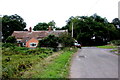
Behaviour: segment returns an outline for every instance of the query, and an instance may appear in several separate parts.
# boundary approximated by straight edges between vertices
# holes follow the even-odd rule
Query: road
[[[74,55],[71,63],[70,72],[70,78],[118,78],[118,56],[107,51],[108,50],[92,47],[83,47],[83,48],[78,50],[78,52]]]

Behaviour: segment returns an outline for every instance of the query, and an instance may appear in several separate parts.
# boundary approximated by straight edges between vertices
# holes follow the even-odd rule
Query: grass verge
[[[106,46],[96,46],[99,48],[110,49],[114,49],[118,47],[114,46],[104,45]]]
[[[69,74],[69,67],[71,58],[73,54],[74,53],[78,50],[75,48],[69,49],[71,48],[67,48],[59,52],[55,53],[42,61],[43,62],[40,62],[31,68],[31,70],[25,72],[25,74],[21,77],[26,78],[67,78]]]

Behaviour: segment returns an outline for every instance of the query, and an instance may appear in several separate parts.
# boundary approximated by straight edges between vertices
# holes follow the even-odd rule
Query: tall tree
[[[2,17],[2,29],[3,43],[7,38],[9,36],[14,32],[12,31],[23,31],[26,26],[26,24],[23,19],[23,18],[16,14],[14,15],[9,15],[11,16],[5,15]]]
[[[45,23],[40,23],[42,22],[38,23],[36,26],[35,25],[33,29],[34,31],[43,30],[47,30],[49,26],[48,24],[44,22]]]
[[[38,23],[36,26],[35,25],[33,29],[34,31],[43,30],[48,30],[49,26],[53,29],[53,28],[57,28],[55,26],[56,22],[55,24],[54,20],[51,21],[47,23],[43,22],[42,24],[42,22]]]
[[[112,22],[117,28],[117,25],[120,26],[120,22],[119,18],[114,18],[112,21]]]
[[[119,18],[115,18],[112,20],[112,24],[116,27],[117,31],[118,38],[116,39],[120,39],[120,22]]]
[[[52,21],[48,22],[48,25],[52,27],[53,28],[55,28],[56,23],[55,22],[53,19]]]
[[[82,45],[99,45],[106,44],[108,40],[109,41],[117,38],[113,35],[117,35],[117,31],[116,29],[112,24],[108,23],[107,19],[105,18],[101,18],[103,17],[96,15],[98,14],[94,14],[94,15],[87,17],[89,16],[81,16],[71,17],[68,19],[66,27],[67,27],[70,33],[71,33],[72,29],[72,23],[73,25],[73,29],[74,35],[73,37],[78,40],[79,43],[82,43]]]

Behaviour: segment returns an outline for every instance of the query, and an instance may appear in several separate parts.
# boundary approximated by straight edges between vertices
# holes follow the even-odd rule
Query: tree
[[[116,27],[117,31],[117,35],[119,36],[117,39],[120,39],[120,21],[119,18],[115,18],[112,20],[112,24]]]
[[[113,24],[117,27],[116,25],[119,25],[120,27],[120,20],[118,18],[114,18],[112,21]]]
[[[71,35],[67,33],[64,33],[60,35],[59,40],[60,38],[59,42],[63,44],[64,47],[70,47],[74,45],[74,40],[71,36]]]
[[[6,40],[7,43],[16,43],[16,38],[13,36],[9,36]]]
[[[57,36],[56,38],[54,35],[48,35],[50,36],[46,37],[43,39],[39,41],[38,47],[49,47],[56,48],[58,45],[59,40]]]
[[[41,22],[39,23],[35,26],[34,26],[33,30],[35,31],[42,30],[48,30],[48,29],[50,25],[52,29],[57,27],[55,27],[56,22],[55,24],[54,20],[51,21],[47,23],[43,22],[42,24]]]
[[[23,19],[23,18],[16,14],[14,15],[9,15],[11,16],[5,15],[2,17],[2,30],[3,42],[5,42],[5,40],[6,40],[9,35],[10,37],[14,30],[15,31],[23,31],[26,26],[26,24]]]
[[[54,20],[51,21],[47,24],[53,28],[55,28],[55,24],[56,24]]]
[[[73,17],[73,16],[68,19],[66,27],[66,29],[67,27],[70,34],[72,31],[72,23],[73,25],[73,29],[74,35],[73,37],[80,43],[82,43],[82,45],[100,45],[107,44],[108,41],[112,40],[117,38],[118,31],[116,29],[113,25],[108,22],[106,18],[101,18],[103,17],[96,15],[98,14],[95,14],[91,16],[79,16]],[[114,36],[115,35],[117,36]]]
[[[36,26],[35,25],[33,29],[34,31],[43,30],[47,30],[49,26],[48,24],[44,22],[45,23],[40,23],[42,22],[38,23]]]

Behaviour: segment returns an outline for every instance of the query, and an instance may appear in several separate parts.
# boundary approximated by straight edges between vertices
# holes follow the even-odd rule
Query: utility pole
[[[73,21],[72,23],[72,38],[73,36]]]

